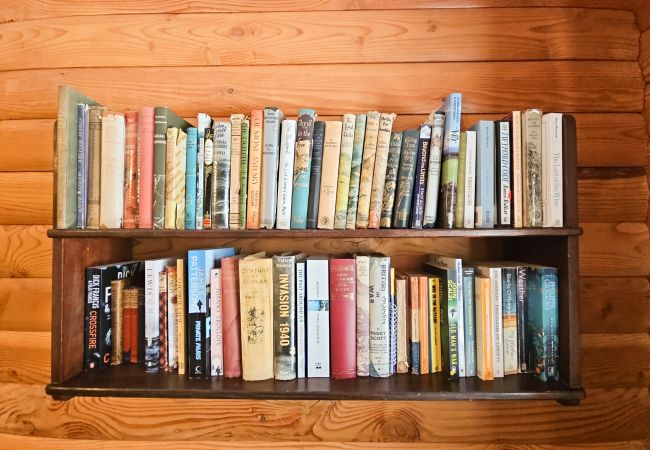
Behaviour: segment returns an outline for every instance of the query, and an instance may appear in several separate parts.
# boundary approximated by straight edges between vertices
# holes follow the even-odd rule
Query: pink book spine
[[[138,176],[139,180],[138,189],[138,204],[139,214],[138,227],[148,229],[153,228],[153,148],[154,122],[154,107],[143,107],[140,111],[139,116],[137,149],[138,165]]]
[[[238,265],[240,260],[236,257],[230,257],[222,260],[222,323],[224,363],[224,377],[240,377],[242,373],[240,331],[239,294]]]

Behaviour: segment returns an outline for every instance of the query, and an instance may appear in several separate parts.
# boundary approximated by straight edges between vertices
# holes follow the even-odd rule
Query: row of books
[[[241,256],[232,248],[190,250],[185,258],[159,259],[91,267],[86,270],[87,294],[85,340],[85,370],[96,370],[111,364],[144,363],[147,372],[173,371],[195,377],[214,376],[239,377],[249,381],[269,379],[286,380],[307,377],[353,378],[359,376],[387,377],[397,373],[425,374],[444,372],[449,379],[477,376],[486,381],[512,374],[532,372],[542,380],[559,380],[558,281],[556,268],[516,262],[467,262],[460,259],[431,254],[419,272],[396,272],[389,257],[379,254],[334,257],[287,253],[270,257],[263,253]]]
[[[466,131],[461,131],[461,93],[453,93],[417,130],[393,131],[394,113],[343,114],[342,120],[319,121],[314,109],[300,109],[296,120],[284,117],[282,110],[272,107],[251,111],[250,118],[243,114],[233,114],[228,121],[214,121],[205,113],[198,114],[196,128],[165,107],[144,107],[139,110],[116,114],[64,86],[60,91],[58,159],[59,197],[57,212],[58,228],[259,229],[285,229],[424,228],[563,227],[562,113],[543,114],[540,110],[515,111],[500,121],[481,120]],[[75,132],[65,134],[74,120]]]

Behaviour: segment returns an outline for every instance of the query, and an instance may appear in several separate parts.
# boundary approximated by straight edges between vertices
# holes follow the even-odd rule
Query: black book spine
[[[100,321],[101,289],[101,270],[96,268],[86,268],[86,283],[87,289],[85,309],[84,338],[84,371],[96,370],[104,367],[103,360],[100,350]]]
[[[527,362],[527,329],[528,321],[527,317],[528,289],[528,272],[527,267],[521,266],[516,268],[516,294],[517,316],[517,337],[518,359],[518,371],[522,373],[530,372]]]
[[[310,178],[308,203],[307,218],[307,229],[315,229],[317,226],[320,189],[322,161],[324,142],[325,122],[321,121],[314,122],[313,137],[313,143]]]
[[[420,133],[418,147],[418,155],[416,164],[415,179],[415,184],[413,190],[413,199],[411,223],[411,228],[422,228],[424,215],[424,205],[428,167],[430,139],[431,139],[431,125],[423,124],[420,129]]]
[[[205,338],[205,326],[206,328],[205,313],[188,313],[188,326],[189,330],[188,337],[189,348],[188,357],[189,362],[188,369],[188,373],[190,377],[204,377],[206,373],[205,352],[204,346]]]
[[[497,226],[502,227],[512,227],[512,201],[511,164],[511,133],[510,122],[506,120],[495,121],[495,145],[496,161],[495,176],[496,212]]]
[[[393,228],[407,228],[410,222],[412,197],[415,175],[415,171],[419,138],[419,130],[409,130],[404,133],[402,144],[402,151],[396,188],[393,217]]]

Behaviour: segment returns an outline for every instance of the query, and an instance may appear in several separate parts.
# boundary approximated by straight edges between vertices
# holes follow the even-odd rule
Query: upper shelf
[[[52,238],[96,238],[100,237],[121,238],[222,238],[226,239],[263,238],[426,238],[449,237],[477,238],[490,237],[549,237],[576,236],[582,233],[581,228],[496,228],[492,229],[376,229],[330,230],[315,229],[301,230],[280,230],[276,229],[244,230],[217,229],[209,230],[176,230],[142,229],[52,229],[48,230],[48,236]]]

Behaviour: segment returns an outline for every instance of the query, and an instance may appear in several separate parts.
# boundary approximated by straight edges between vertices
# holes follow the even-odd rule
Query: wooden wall
[[[650,5],[643,0],[402,0],[302,0],[209,2],[198,0],[147,0],[113,1],[0,0],[0,442],[0,447],[96,448],[98,439],[109,446],[172,448],[196,440],[196,446],[286,448],[286,441],[301,441],[304,448],[377,448],[382,441],[387,448],[411,447],[471,443],[475,449],[514,444],[547,444],[543,448],[570,446],[592,448],[644,447],[650,434],[650,242],[648,232],[648,135],[650,123]],[[462,91],[465,123],[530,106],[575,113],[578,125],[580,216],[584,234],[580,241],[582,376],[588,397],[579,407],[564,407],[552,402],[481,402],[221,401],[79,398],[66,402],[54,401],[43,393],[50,373],[51,244],[45,234],[52,221],[52,131],[58,83],[69,83],[117,110],[162,102],[188,117],[203,109],[217,116],[273,104],[294,115],[300,106],[315,106],[322,115],[373,109],[399,112],[398,127],[419,122],[449,91]]]

